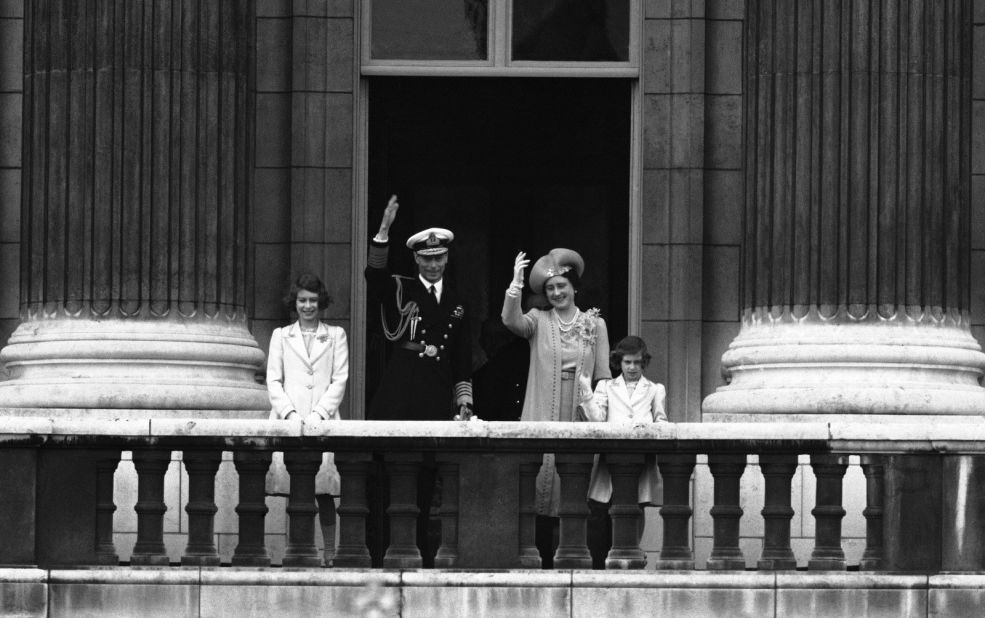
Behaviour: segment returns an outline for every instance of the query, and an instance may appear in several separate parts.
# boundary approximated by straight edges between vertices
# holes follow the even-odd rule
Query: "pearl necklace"
[[[576,309],[572,317],[569,321],[565,322],[555,308],[554,312],[559,325],[559,329],[563,332],[568,332],[572,327],[579,315],[580,311]]]

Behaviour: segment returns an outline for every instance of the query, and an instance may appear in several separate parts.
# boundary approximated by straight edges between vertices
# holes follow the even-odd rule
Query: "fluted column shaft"
[[[24,145],[20,288],[22,324],[1,356],[13,379],[5,398],[12,407],[231,408],[262,409],[262,392],[248,383],[263,357],[246,326],[248,268],[247,239],[251,152],[251,3],[246,0],[191,2],[187,0],[44,0],[25,4],[24,79]],[[199,394],[151,388],[138,393],[125,386],[134,381],[155,381],[162,384],[207,383],[225,392],[207,401]],[[40,396],[30,388],[62,383]],[[72,391],[64,378],[90,383]],[[102,384],[98,400],[85,387]]]
[[[246,0],[223,0],[219,2],[50,0],[25,5],[25,131],[23,250],[21,285],[22,307],[28,316],[164,317],[168,315],[241,317],[246,303],[246,212],[249,162],[248,75],[250,65],[249,4]]]
[[[760,0],[748,3],[745,27],[747,61],[745,79],[746,225],[743,306],[746,311],[791,311],[802,316],[811,307],[830,317],[843,310],[856,319],[875,309],[885,319],[902,310],[950,313],[954,319],[969,308],[969,233],[971,3],[967,0],[925,1],[867,0],[851,2]]]
[[[985,391],[978,382],[985,373],[985,356],[970,330],[970,176],[972,17],[971,0],[858,0],[850,2],[818,0],[754,0],[747,3],[744,36],[745,223],[743,244],[742,329],[721,360],[728,384],[704,400],[704,414],[708,420],[745,420],[735,416],[863,414],[870,415],[978,415],[985,404]]]

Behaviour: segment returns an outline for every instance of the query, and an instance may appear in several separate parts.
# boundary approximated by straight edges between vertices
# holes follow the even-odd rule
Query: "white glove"
[[[529,264],[530,260],[525,257],[526,256],[525,252],[520,252],[516,255],[513,272],[513,280],[511,285],[522,288],[523,282],[523,274],[524,270]]]
[[[306,416],[304,420],[304,424],[315,424],[323,422],[325,419],[317,412],[313,411]]]
[[[579,375],[578,380],[578,399],[579,403],[584,403],[592,400],[594,392],[591,385],[591,378],[586,375]]]

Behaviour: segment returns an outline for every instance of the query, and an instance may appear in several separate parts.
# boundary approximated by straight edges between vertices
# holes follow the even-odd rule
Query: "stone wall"
[[[268,349],[271,331],[290,320],[282,301],[291,277],[307,270],[322,276],[334,301],[324,315],[329,322],[350,331],[353,193],[353,125],[356,77],[353,10],[355,2],[348,0],[329,2],[323,1],[261,0],[256,3],[256,133],[254,191],[253,259],[255,263],[253,287],[252,331],[263,351]],[[342,405],[343,418],[349,416],[348,394]]]

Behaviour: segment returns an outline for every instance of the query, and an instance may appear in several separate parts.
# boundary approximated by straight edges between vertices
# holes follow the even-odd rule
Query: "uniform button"
[[[422,335],[427,333],[426,329],[422,329],[421,331]]]
[[[441,345],[438,347],[442,350],[444,350],[444,346],[442,345]]]
[[[436,361],[440,361],[441,359],[440,355],[439,357],[438,355],[436,358]]]
[[[307,371],[308,375],[313,375],[313,371],[312,369],[308,369]]]
[[[306,388],[311,389],[313,388],[313,385],[309,384],[310,385],[306,385]]]
[[[419,358],[423,358],[424,357],[424,353],[422,352],[418,354]]]
[[[449,330],[450,329],[451,329],[453,325],[450,322],[448,325]]]
[[[448,339],[448,334],[445,334],[443,335],[444,339]]]

